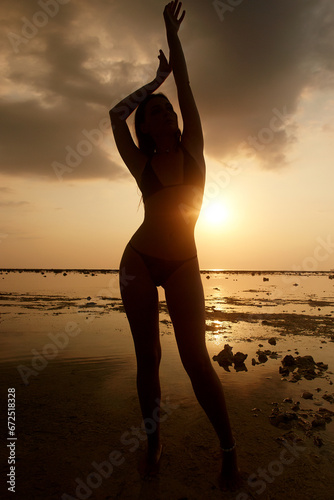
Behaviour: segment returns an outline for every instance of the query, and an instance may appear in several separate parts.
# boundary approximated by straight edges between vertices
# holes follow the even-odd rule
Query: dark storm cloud
[[[197,94],[205,114],[206,142],[208,151],[219,156],[228,151],[233,154],[242,145],[242,151],[246,151],[245,142],[248,146],[248,151],[256,153],[267,167],[273,168],[285,162],[285,152],[298,135],[292,116],[296,111],[302,92],[307,88],[320,87],[328,78],[328,71],[332,71],[333,37],[333,5],[327,1],[287,0],[273,1],[263,0],[249,1],[245,0],[232,10],[227,10],[221,5],[229,2],[216,3],[215,10],[216,22],[210,21],[212,36],[207,37],[195,75],[197,81],[203,74],[207,75],[206,85],[197,85]],[[278,119],[273,130],[271,126],[275,113],[286,117],[282,120],[280,129]],[[218,16],[223,13],[223,20]],[[208,30],[208,24],[203,30]]]
[[[157,54],[160,47],[167,49],[162,14],[165,2],[120,0],[91,2],[74,0],[16,1],[2,1],[1,29],[5,35],[1,41],[3,75],[0,106],[1,134],[1,172],[28,177],[34,175],[56,180],[63,171],[63,178],[97,178],[118,179],[127,174],[116,151],[108,125],[108,109],[120,99],[154,77],[157,64]],[[198,102],[205,132],[206,154],[221,159],[239,154],[258,157],[267,168],[276,168],[286,163],[286,154],[291,144],[298,140],[298,127],[293,117],[304,89],[321,89],[333,86],[334,7],[332,2],[324,0],[244,0],[240,2],[184,1],[187,13],[180,33],[188,63],[191,84]]]

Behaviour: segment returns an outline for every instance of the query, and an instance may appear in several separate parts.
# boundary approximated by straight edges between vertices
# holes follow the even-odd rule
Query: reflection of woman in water
[[[200,119],[189,83],[186,62],[177,32],[186,12],[179,17],[181,5],[177,0],[165,6],[164,17],[170,54],[170,64],[161,50],[159,57],[160,63],[155,79],[117,104],[109,113],[118,150],[142,192],[145,209],[144,221],[126,246],[120,265],[121,270],[133,278],[122,286],[122,298],[134,340],[137,362],[137,386],[143,419],[156,421],[160,396],[159,367],[161,352],[159,333],[158,300],[157,286],[164,286],[166,300],[182,362],[191,380],[196,397],[210,420],[219,437],[223,459],[221,478],[223,483],[228,486],[234,485],[238,479],[235,444],[230,425],[221,384],[209,358],[205,343],[205,305],[194,236],[194,230],[202,200],[205,178],[205,166],[203,154],[203,138]],[[163,94],[152,94],[163,82],[172,70],[174,75],[184,127],[182,135],[178,127],[177,115],[168,99]],[[159,422],[154,433],[147,430],[147,441],[146,474],[156,472],[162,449],[159,431]],[[139,148],[135,145],[125,120],[137,107],[135,122]]]

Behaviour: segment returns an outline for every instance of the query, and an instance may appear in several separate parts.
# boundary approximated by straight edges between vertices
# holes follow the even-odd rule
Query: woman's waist
[[[154,210],[145,208],[143,224],[144,226],[153,231],[160,230],[165,233],[174,231],[182,233],[185,232],[193,232],[199,216],[199,211],[191,209],[187,206],[179,206],[174,212],[170,211]]]
[[[193,231],[188,231],[187,233],[175,230],[163,230],[161,227],[152,231],[152,227],[142,224],[130,240],[133,247],[142,252],[152,256],[169,259],[177,260],[187,258],[197,254],[195,239]]]
[[[189,188],[189,186],[184,186],[180,187],[176,186],[165,189],[147,199],[144,204],[145,208],[145,220],[155,223],[160,223],[163,225],[169,225],[187,224],[191,223],[195,224],[199,216],[202,204],[203,193],[193,193],[192,190],[187,191],[187,197],[182,189]],[[182,196],[180,196],[179,189],[181,192]]]

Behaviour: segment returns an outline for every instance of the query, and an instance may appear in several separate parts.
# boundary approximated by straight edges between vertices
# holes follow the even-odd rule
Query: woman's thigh
[[[128,245],[125,249],[121,260],[119,273],[120,277],[120,284],[122,300],[134,340],[137,356],[151,356],[160,352],[159,329],[159,303],[157,290],[141,257]]]
[[[168,309],[172,321],[181,358],[184,365],[187,370],[197,366],[197,368],[204,367],[210,362],[205,343],[205,304],[204,293],[197,258],[183,264],[168,280],[165,285],[165,292]]]

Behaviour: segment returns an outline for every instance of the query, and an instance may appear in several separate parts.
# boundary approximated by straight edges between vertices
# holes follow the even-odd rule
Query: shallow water
[[[117,272],[79,271],[68,271],[55,274],[51,271],[29,272],[13,272],[3,271],[0,275],[0,293],[1,315],[0,332],[1,360],[6,361],[31,358],[35,351],[48,353],[52,361],[52,345],[59,338],[54,354],[54,359],[68,360],[99,359],[117,356],[133,356],[133,347],[128,325],[121,301]],[[221,347],[227,342],[232,343],[247,339],[258,339],[281,335],[321,336],[329,341],[334,333],[334,281],[329,273],[225,272],[203,271],[201,275],[206,299],[208,349],[212,345]],[[163,289],[159,288],[161,312],[161,337],[174,335],[167,311]],[[71,336],[71,328],[77,329],[81,333]]]
[[[219,353],[227,343],[231,346],[234,354],[239,351],[247,355],[244,366],[237,372],[233,366],[228,373],[213,360],[215,368],[223,383],[245,388],[250,391],[267,381],[283,385],[278,371],[283,357],[287,354],[312,355],[317,363],[321,361],[329,365],[329,371],[334,369],[334,280],[329,279],[330,273],[264,273],[203,271],[201,275],[206,299],[207,325],[206,338],[208,350],[211,358]],[[136,365],[132,338],[120,297],[117,272],[77,272],[55,273],[51,271],[36,272],[2,272],[0,283],[1,321],[0,326],[0,362],[12,364],[20,373],[23,380],[28,382],[54,362],[63,362],[83,366],[86,362],[97,371],[103,362],[125,366],[127,376],[134,380]],[[163,356],[161,366],[161,378],[180,395],[185,391],[192,394],[192,388],[181,363],[165,301],[164,292],[160,287],[160,331]],[[252,364],[252,359],[257,360],[258,349],[277,352],[277,359],[269,358],[266,363]],[[330,373],[327,378],[305,381],[305,386],[320,384],[325,391],[329,390]],[[120,388],[126,372],[121,369],[113,374],[119,381]],[[270,345],[268,340],[273,336],[276,340],[276,346]]]

